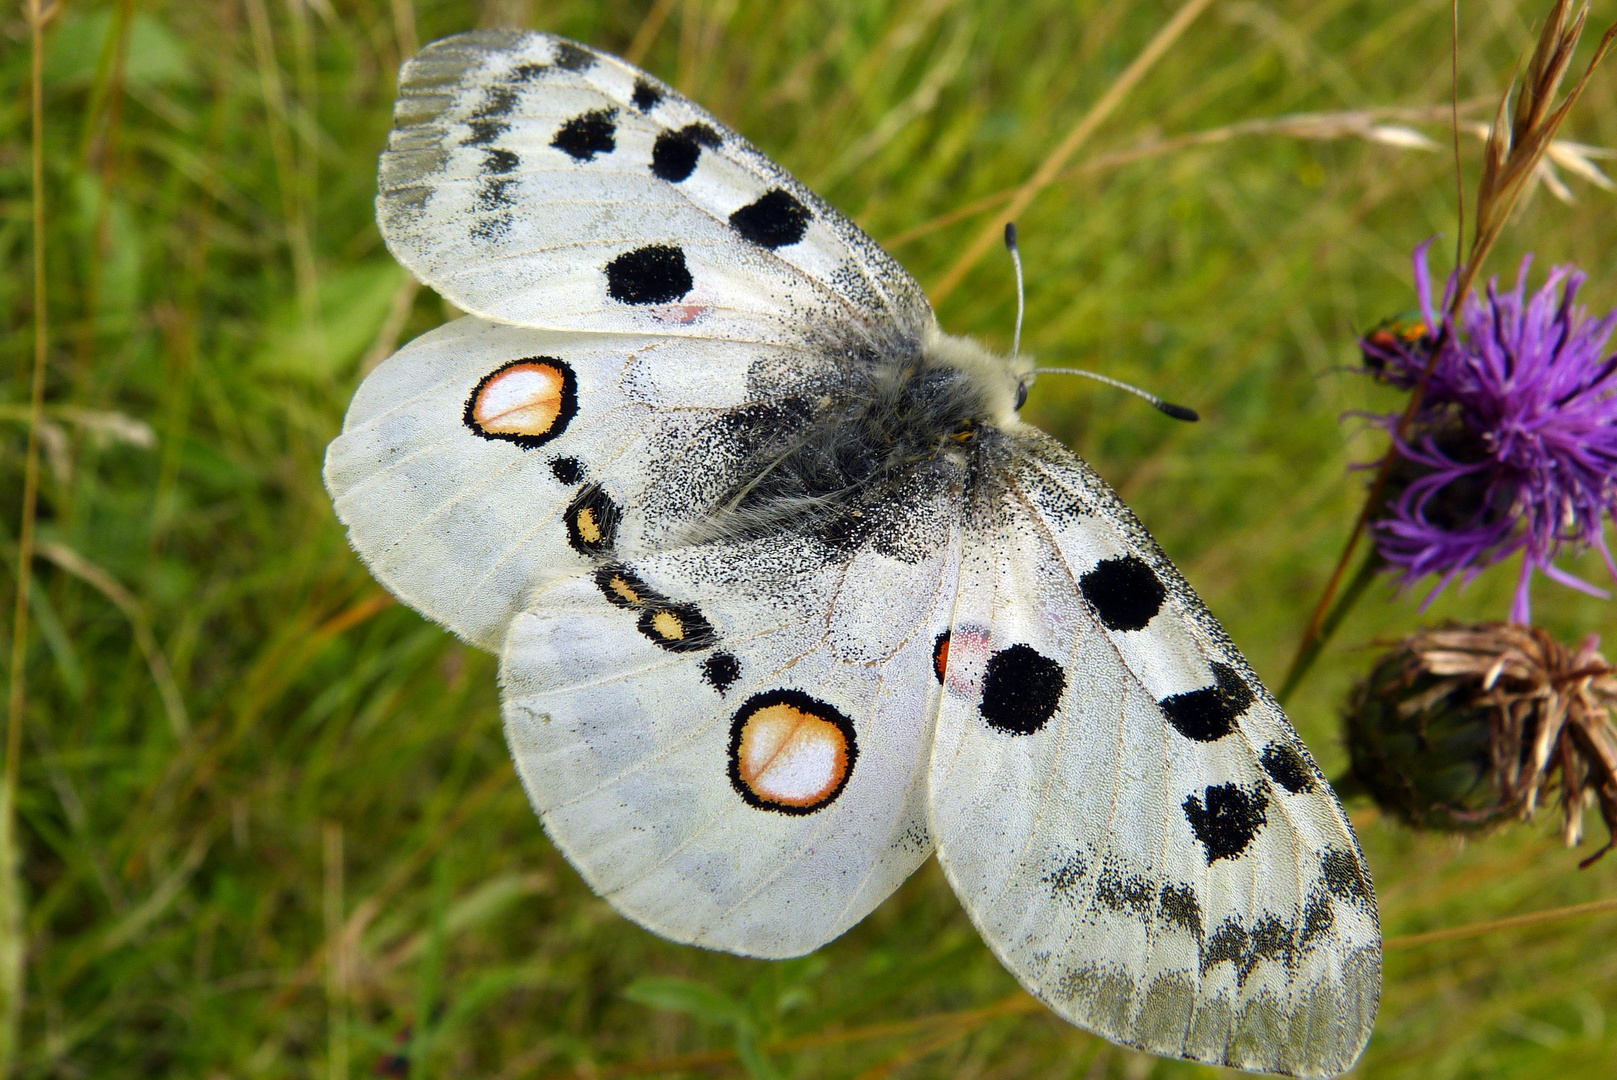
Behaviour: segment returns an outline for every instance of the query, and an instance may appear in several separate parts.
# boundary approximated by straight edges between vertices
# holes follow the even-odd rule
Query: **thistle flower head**
[[[1437,350],[1412,427],[1400,437],[1398,414],[1375,418],[1393,435],[1397,455],[1388,502],[1373,526],[1378,553],[1407,583],[1433,573],[1440,577],[1427,602],[1457,577],[1463,581],[1520,551],[1525,555],[1510,618],[1525,625],[1529,620],[1529,585],[1534,571],[1599,597],[1606,594],[1553,565],[1565,548],[1596,547],[1616,577],[1617,571],[1603,536],[1603,522],[1617,510],[1617,356],[1605,352],[1617,320],[1617,311],[1593,319],[1574,300],[1586,277],[1570,265],[1552,269],[1543,287],[1529,297],[1525,288],[1532,258],[1523,259],[1515,288],[1505,293],[1491,280],[1485,298],[1467,296],[1455,321],[1434,309],[1426,243],[1417,249],[1414,262],[1421,317],[1382,324],[1360,341],[1368,373],[1397,387],[1414,389]]]

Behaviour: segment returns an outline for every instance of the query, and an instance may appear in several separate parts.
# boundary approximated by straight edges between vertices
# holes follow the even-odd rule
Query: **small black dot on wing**
[[[1102,560],[1080,578],[1080,589],[1106,628],[1115,631],[1132,631],[1144,628],[1158,612],[1166,596],[1165,588],[1153,569],[1141,559],[1132,555]]]
[[[474,204],[476,209],[482,213],[493,213],[514,204],[514,197],[511,190],[516,183],[515,179],[507,177],[489,177],[484,180],[477,193]]]
[[[703,147],[716,148],[723,142],[718,133],[706,124],[694,123],[676,131],[662,131],[653,144],[651,172],[660,179],[674,183],[682,182],[694,172]]]
[[[1025,644],[1018,644],[994,653],[988,660],[983,681],[983,696],[978,710],[991,727],[1015,735],[1028,735],[1039,731],[1056,711],[1066,684],[1066,675],[1058,663]]]
[[[1288,792],[1294,794],[1310,791],[1315,783],[1307,763],[1297,750],[1283,742],[1272,742],[1264,750],[1260,760],[1263,767],[1275,782]]]
[[[702,679],[713,687],[722,697],[740,676],[741,666],[739,659],[727,651],[718,651],[705,659],[701,665]]]
[[[951,631],[945,630],[935,637],[933,652],[933,670],[936,679],[940,685],[945,681],[947,669],[951,636]]]
[[[631,101],[635,108],[644,113],[657,105],[663,98],[663,92],[658,88],[643,78],[637,78],[635,84]]]
[[[1233,783],[1208,786],[1201,796],[1188,796],[1183,804],[1183,810],[1193,832],[1205,848],[1208,865],[1221,858],[1235,858],[1243,853],[1266,822],[1267,796],[1260,790],[1246,790]]]
[[[473,117],[466,122],[472,133],[462,143],[467,146],[486,146],[510,129],[510,125],[502,120],[478,117]]]
[[[584,474],[582,463],[576,458],[568,456],[555,458],[551,463],[552,474],[561,484],[572,485],[581,481]]]
[[[1159,913],[1164,922],[1185,930],[1200,938],[1203,932],[1202,909],[1193,887],[1188,884],[1169,883],[1163,886],[1160,893],[1158,907]]]
[[[613,259],[605,268],[609,295],[620,302],[643,305],[666,303],[679,299],[692,289],[694,282],[687,266],[683,249],[672,245],[654,244],[629,251]]]
[[[740,208],[730,215],[729,222],[744,238],[763,247],[774,249],[795,244],[803,239],[812,216],[812,212],[786,190],[776,188],[767,192],[754,202]]]
[[[563,123],[550,144],[580,162],[590,161],[598,154],[609,154],[615,149],[616,109],[607,108],[586,112]]]

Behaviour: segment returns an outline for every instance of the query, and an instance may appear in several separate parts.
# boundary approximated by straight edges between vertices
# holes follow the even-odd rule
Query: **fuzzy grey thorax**
[[[828,522],[869,517],[880,505],[915,496],[914,485],[946,484],[964,491],[977,471],[974,463],[999,432],[1021,426],[1016,412],[1033,377],[1033,361],[1025,356],[1007,358],[994,355],[970,339],[945,335],[933,325],[906,353],[865,354],[843,369],[847,379],[782,427],[738,473],[738,482],[699,529],[702,537],[767,533],[808,518]]]
[[[928,329],[921,343],[922,369],[951,369],[962,374],[981,400],[984,412],[983,421],[1003,429],[1013,428],[1021,423],[1017,413],[1034,378],[1034,359],[1026,354],[1004,357],[991,353],[973,339],[945,334],[934,323]]]

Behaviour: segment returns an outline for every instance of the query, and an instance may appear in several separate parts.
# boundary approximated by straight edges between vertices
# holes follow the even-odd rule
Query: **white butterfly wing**
[[[839,377],[836,366],[796,350],[754,344],[612,334],[587,335],[505,326],[468,316],[423,335],[380,365],[357,391],[342,432],[328,450],[324,477],[339,517],[377,579],[415,608],[485,648],[498,650],[508,623],[534,589],[551,579],[580,572],[603,558],[664,547],[709,512],[742,463],[787,439]]]
[[[868,237],[738,135],[665,85],[619,60],[549,34],[480,30],[430,44],[402,68],[394,126],[379,172],[378,219],[390,250],[419,277],[465,310],[520,325],[594,332],[635,332],[785,343],[858,337],[881,344],[917,340],[933,319],[923,295],[910,276]]]
[[[1158,1053],[1249,1069],[1309,1076],[1334,1075],[1354,1063],[1368,1037],[1379,997],[1380,937],[1369,875],[1341,807],[1277,705],[1137,520],[1086,465],[1043,435],[1019,435],[1001,498],[972,521],[964,554],[930,780],[931,827],[947,877],[990,946],[1020,981],[1064,1018],[1113,1040]]]
[[[804,954],[846,931],[903,882],[932,850],[925,826],[927,749],[940,689],[931,665],[936,628],[946,624],[959,562],[959,539],[947,492],[936,490],[893,502],[895,516],[866,522],[873,534],[849,552],[837,538],[796,531],[669,551],[550,584],[513,623],[501,664],[507,738],[531,800],[551,837],[595,891],[627,917],[670,939],[772,959]]]

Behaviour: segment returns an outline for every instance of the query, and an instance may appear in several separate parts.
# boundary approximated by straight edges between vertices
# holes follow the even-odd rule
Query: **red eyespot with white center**
[[[513,442],[525,448],[543,445],[561,434],[577,411],[576,377],[569,365],[554,357],[534,357],[509,362],[484,377],[474,389],[467,402],[463,419],[467,427],[483,438]]]
[[[733,787],[750,806],[791,814],[807,814],[822,809],[836,799],[848,782],[858,755],[853,723],[835,707],[794,690],[776,690],[754,696],[741,706],[732,722],[728,767]]]

